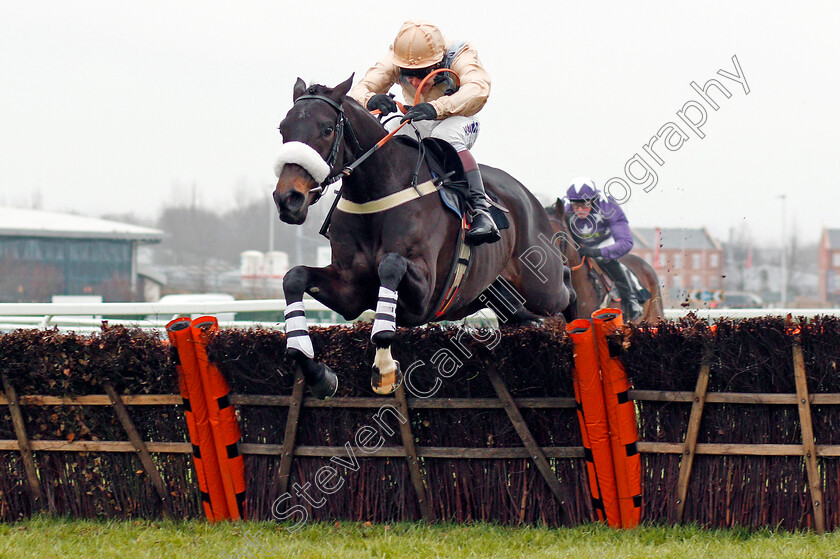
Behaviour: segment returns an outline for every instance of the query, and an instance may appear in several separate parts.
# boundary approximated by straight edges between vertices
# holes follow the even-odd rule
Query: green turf
[[[484,524],[472,525],[402,523],[390,525],[368,525],[361,523],[309,524],[291,535],[284,525],[269,523],[228,523],[213,525],[198,521],[93,521],[52,518],[44,516],[13,524],[0,524],[0,558],[128,558],[251,557],[355,559],[361,558],[434,557],[459,559],[468,557],[533,558],[566,557],[599,559],[665,557],[697,559],[701,557],[718,558],[787,557],[794,558],[840,558],[840,532],[819,536],[811,533],[735,530],[706,530],[693,526],[670,527],[646,526],[630,531],[618,531],[595,525],[564,529],[534,527],[510,528]]]

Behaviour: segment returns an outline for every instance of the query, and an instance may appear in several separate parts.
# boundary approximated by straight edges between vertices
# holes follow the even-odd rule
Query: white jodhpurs
[[[426,120],[409,123],[396,134],[400,135],[404,134],[416,138],[415,130],[419,133],[421,138],[431,137],[439,138],[448,142],[458,151],[468,150],[472,148],[476,141],[480,130],[480,123],[476,117],[451,116],[442,120]],[[392,131],[399,125],[399,118],[394,118],[385,125],[387,130]]]

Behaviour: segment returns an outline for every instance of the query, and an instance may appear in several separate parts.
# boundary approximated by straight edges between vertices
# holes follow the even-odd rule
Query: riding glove
[[[408,120],[413,120],[417,121],[424,120],[433,120],[437,118],[437,112],[433,106],[429,103],[419,103],[407,111],[405,115],[401,118],[401,122]]]
[[[371,111],[379,109],[382,115],[387,115],[397,110],[396,102],[388,94],[377,94],[370,98],[367,104],[367,109]]]
[[[592,247],[587,247],[583,246],[578,249],[578,253],[582,256],[595,257],[601,257],[602,253],[601,249]]]

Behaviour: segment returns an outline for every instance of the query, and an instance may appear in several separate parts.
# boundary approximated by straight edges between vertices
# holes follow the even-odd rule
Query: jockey
[[[361,81],[352,88],[349,95],[369,110],[379,109],[384,116],[397,110],[396,102],[386,92],[399,82],[405,99],[413,99],[423,78],[435,69],[448,68],[458,75],[460,87],[447,71],[438,74],[426,84],[419,98],[421,102],[409,109],[400,122],[411,120],[421,137],[435,137],[449,142],[456,150],[463,165],[469,189],[469,202],[472,210],[470,228],[465,240],[472,245],[495,242],[500,239],[500,234],[490,215],[484,187],[478,165],[469,151],[476,141],[479,130],[479,122],[475,116],[486,103],[490,90],[490,77],[481,65],[475,49],[468,42],[445,39],[436,25],[421,21],[406,21],[401,27],[387,56],[368,71]],[[400,133],[409,133],[403,128]]]
[[[567,191],[568,204],[566,209],[572,234],[580,246],[577,252],[582,256],[597,258],[601,267],[616,284],[621,298],[626,321],[632,321],[640,317],[643,311],[641,304],[635,299],[635,290],[631,286],[630,278],[625,267],[620,265],[617,259],[629,253],[634,244],[627,219],[619,204],[612,198],[600,192],[591,178],[579,177],[573,180]]]

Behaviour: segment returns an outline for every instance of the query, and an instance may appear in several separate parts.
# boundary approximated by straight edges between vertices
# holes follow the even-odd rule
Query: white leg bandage
[[[398,296],[397,292],[381,286],[379,292],[374,323],[372,331],[372,336],[383,331],[395,331],[396,327],[395,320],[395,316]]]
[[[312,343],[308,333],[308,330],[303,302],[299,301],[288,305],[285,310],[285,327],[287,347],[298,350],[311,359],[315,357]]]

